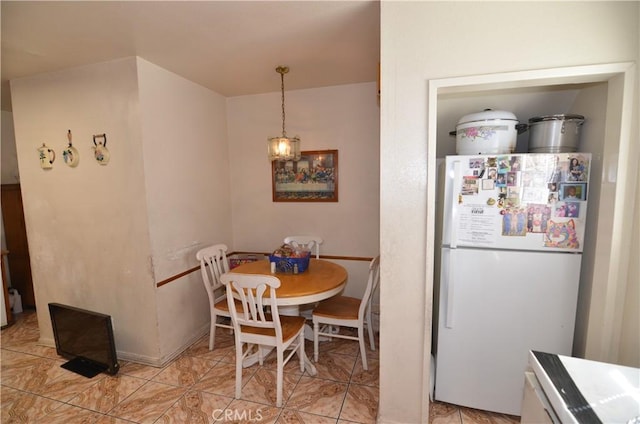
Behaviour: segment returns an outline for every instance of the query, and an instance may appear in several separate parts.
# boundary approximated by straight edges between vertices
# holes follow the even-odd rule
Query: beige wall
[[[159,356],[155,292],[152,266],[149,262],[149,238],[139,117],[136,66],[133,58],[16,80],[11,83],[16,145],[39,322],[41,342],[52,343],[53,337],[46,305],[50,302],[69,304],[112,315],[118,350],[126,354],[134,354],[149,361]],[[107,166],[100,165],[93,158],[92,135],[106,133],[111,160]],[[61,152],[67,145],[67,129],[72,130],[74,147],[80,152],[80,162],[76,168],[68,167],[63,161]],[[44,142],[58,153],[52,169],[44,170],[40,168],[36,149]]]
[[[632,238],[629,248],[630,266],[628,270],[627,287],[624,297],[624,305],[622,313],[622,321],[618,352],[619,364],[640,368],[640,259],[640,210],[640,169],[637,165],[638,161],[634,162],[630,161],[636,173],[636,191],[634,211],[630,215],[631,223],[624,222],[624,229],[629,229]],[[640,154],[640,140],[638,136],[640,132],[640,120],[638,116],[640,109],[640,40],[637,45],[637,49],[635,91],[633,107],[630,113],[635,113],[636,118],[630,132],[632,144],[635,148],[636,156]],[[636,39],[640,38],[640,29],[636,25]],[[637,7],[637,21],[640,22],[640,7]]]
[[[383,2],[381,6],[382,91],[381,124],[381,252],[385,265],[381,270],[381,301],[381,359],[379,423],[426,422],[428,406],[430,324],[423,328],[404,324],[402,332],[397,331],[399,323],[430,322],[432,275],[431,251],[427,240],[433,236],[427,211],[427,192],[429,185],[426,166],[430,153],[427,149],[427,83],[431,79],[592,64],[638,60],[638,3],[634,2],[499,2]],[[413,254],[397,255],[398,245]],[[394,282],[403,282],[401,291]]]
[[[232,247],[230,194],[225,98],[203,87],[138,58],[139,103],[144,169],[145,197],[147,203],[151,257],[156,284],[198,265],[195,255],[200,248],[216,243],[225,243]],[[209,328],[209,305],[199,272],[194,272],[173,283],[159,287],[156,294],[160,357],[163,362],[184,349]]]
[[[277,92],[261,95],[236,97],[228,99],[229,145],[231,160],[231,173],[234,245],[237,250],[268,252],[278,247],[286,236],[297,234],[311,234],[323,237],[322,254],[345,256],[372,257],[379,253],[379,108],[377,104],[375,82],[286,92],[286,131],[288,135],[300,135],[302,151],[338,149],[339,202],[306,203],[272,202],[271,164],[266,157],[267,137],[281,135],[281,94]]]
[[[627,290],[624,295],[625,298],[623,311],[619,350],[619,364],[640,368],[640,260],[640,237],[636,236],[640,233],[640,171],[636,168],[638,176],[637,185],[639,189],[636,196],[635,213],[632,221],[628,227],[631,233],[636,235],[632,242],[630,253],[631,257]]]

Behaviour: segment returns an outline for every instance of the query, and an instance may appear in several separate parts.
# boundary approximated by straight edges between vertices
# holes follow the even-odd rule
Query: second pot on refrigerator
[[[540,116],[529,119],[529,147],[528,149],[530,153],[556,153],[575,152],[579,150],[579,145],[581,132],[581,128],[585,120],[584,116],[572,114],[558,114],[552,115]]]

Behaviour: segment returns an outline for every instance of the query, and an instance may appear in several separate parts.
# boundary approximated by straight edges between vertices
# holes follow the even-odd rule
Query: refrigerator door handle
[[[454,250],[448,250],[447,255],[448,257],[446,258],[447,262],[446,270],[447,274],[445,277],[446,285],[446,299],[445,322],[445,328],[454,328],[454,306],[455,272],[454,260],[453,260],[452,256],[454,256],[456,251]]]
[[[449,233],[450,247],[453,249],[457,248],[458,215],[458,207],[460,192],[456,193],[456,188],[461,188],[461,162],[458,160],[452,162],[453,168],[452,184],[450,185],[451,195],[450,200],[451,198],[451,224],[449,227]]]

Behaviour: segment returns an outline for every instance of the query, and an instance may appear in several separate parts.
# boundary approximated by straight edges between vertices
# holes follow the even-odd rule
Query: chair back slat
[[[227,256],[227,246],[223,244],[216,244],[203,249],[197,252],[196,257],[200,262],[200,267],[203,280],[207,292],[210,296],[223,285],[220,280],[221,275],[229,271],[229,266]]]
[[[241,330],[243,326],[274,330],[277,339],[282,341],[282,331],[277,306],[271,299],[276,299],[276,290],[280,285],[280,280],[275,276],[252,274],[226,273],[221,276],[221,282],[227,286],[227,299],[232,319],[237,326],[236,331]],[[243,311],[239,314],[236,310],[234,299],[242,303]],[[267,306],[272,310],[270,314],[266,313]]]
[[[380,256],[376,256],[370,263],[369,268],[367,285],[359,307],[358,316],[360,320],[362,320],[368,308],[370,308],[374,293],[378,286],[380,278]]]

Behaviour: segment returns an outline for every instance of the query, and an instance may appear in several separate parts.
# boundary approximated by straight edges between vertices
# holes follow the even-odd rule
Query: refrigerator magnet
[[[560,219],[548,220],[547,230],[544,235],[544,246],[549,247],[569,249],[579,249],[579,243],[574,219],[569,219],[565,221]]]
[[[495,180],[491,179],[486,179],[482,180],[482,189],[485,190],[494,190],[495,188]]]

